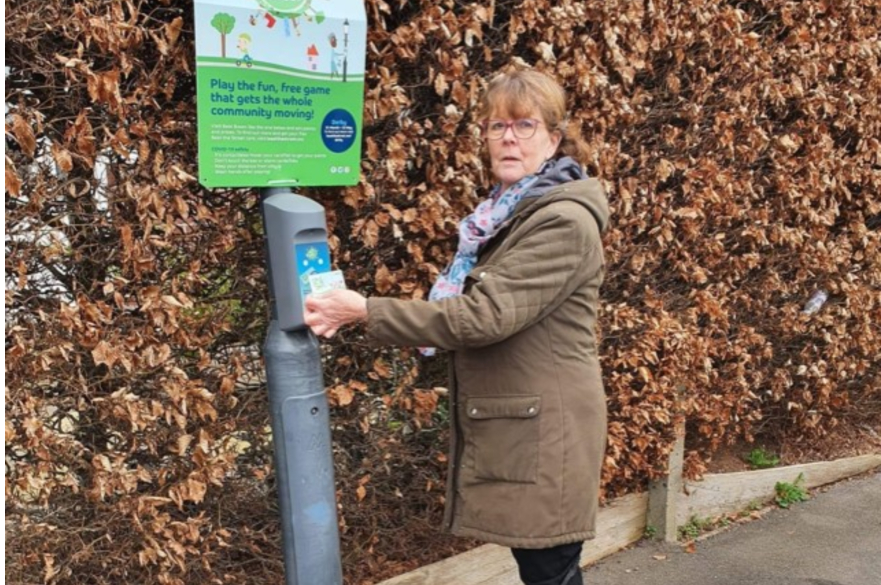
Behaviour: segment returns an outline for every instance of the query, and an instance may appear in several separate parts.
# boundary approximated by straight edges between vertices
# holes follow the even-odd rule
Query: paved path
[[[645,543],[606,558],[585,570],[585,585],[881,585],[881,472],[836,484],[823,491],[815,492],[811,500],[797,504],[788,510],[773,510],[760,519],[733,527],[698,543],[694,553],[686,553],[679,546]],[[662,561],[652,557],[665,555]]]

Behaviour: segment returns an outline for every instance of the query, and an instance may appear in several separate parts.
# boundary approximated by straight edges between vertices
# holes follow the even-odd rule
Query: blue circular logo
[[[340,153],[346,151],[353,145],[356,134],[356,127],[354,117],[348,111],[341,109],[334,109],[327,114],[322,123],[322,139],[326,147],[331,151],[335,153]]]

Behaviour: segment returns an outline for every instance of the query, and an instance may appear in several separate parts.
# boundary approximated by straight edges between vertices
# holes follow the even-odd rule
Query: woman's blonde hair
[[[564,155],[570,156],[580,163],[585,164],[589,163],[590,150],[575,124],[570,124],[566,107],[566,98],[564,90],[555,80],[543,73],[529,69],[500,73],[491,79],[482,98],[478,113],[480,120],[485,120],[494,115],[505,115],[515,118],[527,117],[537,111],[550,132],[559,131],[562,137],[559,149]]]

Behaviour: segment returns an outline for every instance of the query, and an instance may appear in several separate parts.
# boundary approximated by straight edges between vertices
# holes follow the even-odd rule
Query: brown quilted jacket
[[[606,406],[594,332],[598,308],[598,290],[605,272],[600,233],[607,225],[609,210],[601,185],[595,178],[560,184],[540,197],[521,200],[509,225],[483,248],[461,296],[433,302],[377,298],[368,299],[368,340],[375,345],[431,346],[451,350],[451,417],[452,425],[445,525],[456,534],[517,548],[544,548],[594,537],[599,484],[606,439]]]

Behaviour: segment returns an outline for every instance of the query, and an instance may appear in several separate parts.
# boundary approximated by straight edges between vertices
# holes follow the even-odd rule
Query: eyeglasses
[[[484,137],[490,140],[497,140],[502,139],[508,128],[511,128],[514,136],[519,139],[528,139],[534,136],[538,128],[543,123],[539,120],[530,118],[522,118],[511,121],[496,119],[489,119],[482,122],[481,127]]]

